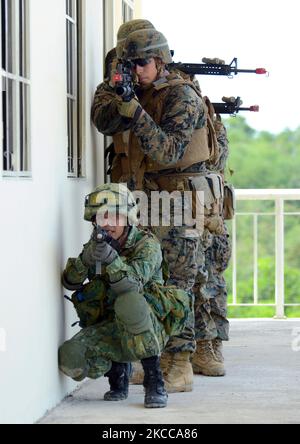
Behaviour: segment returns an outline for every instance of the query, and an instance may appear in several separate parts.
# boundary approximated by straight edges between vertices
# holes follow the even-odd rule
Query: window
[[[2,124],[2,138],[1,142],[2,154],[2,167],[4,176],[30,176],[30,113],[29,46],[29,40],[28,36],[29,28],[29,0],[1,0],[1,50],[1,96],[0,101],[1,105],[0,112]]]
[[[83,93],[82,62],[82,1],[78,0],[66,0],[66,46],[67,68],[67,108],[68,130],[68,177],[84,177],[83,164],[83,138],[82,134],[83,126],[83,101],[80,99]]]
[[[134,0],[122,0],[122,11],[123,21],[124,23],[133,19],[134,4]]]

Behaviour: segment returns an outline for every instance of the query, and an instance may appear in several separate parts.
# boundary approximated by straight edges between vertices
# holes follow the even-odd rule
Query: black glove
[[[115,249],[114,249],[107,243],[103,241],[98,241],[96,244],[96,249],[95,247],[94,255],[95,261],[99,262],[105,265],[109,265],[110,264],[115,260],[118,255],[118,254]]]

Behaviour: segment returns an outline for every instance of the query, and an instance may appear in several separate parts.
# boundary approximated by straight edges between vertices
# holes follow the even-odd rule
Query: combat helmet
[[[129,35],[126,41],[124,48],[124,53],[123,57],[127,60],[156,58],[156,57],[161,59],[163,63],[167,64],[172,63],[172,57],[166,37],[160,32],[154,29],[145,29],[133,32]]]
[[[118,184],[113,183],[109,184],[105,184],[96,188],[92,193],[85,197],[85,207],[84,220],[91,222],[98,215],[103,215],[107,212],[113,213],[122,214],[128,218],[128,224],[133,225],[138,225],[137,211],[138,213],[137,204],[133,195],[127,187],[123,184]]]
[[[131,33],[139,30],[150,29],[155,29],[154,25],[149,21],[144,19],[136,19],[127,22],[121,25],[118,32],[117,37],[117,44],[116,48],[117,56],[118,59],[122,59],[124,47],[127,38]]]

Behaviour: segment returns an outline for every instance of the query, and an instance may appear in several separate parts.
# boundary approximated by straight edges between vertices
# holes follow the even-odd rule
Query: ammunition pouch
[[[208,229],[212,233],[220,235],[224,233],[224,225],[222,215],[223,211],[224,191],[223,180],[221,175],[214,173],[208,173],[204,174],[198,174],[190,178],[190,181],[193,191],[195,191],[195,197],[193,200],[193,208],[195,215],[197,210],[203,210],[204,214],[204,227]],[[199,196],[199,192],[203,192],[203,196]]]
[[[226,183],[224,187],[224,197],[223,214],[223,218],[226,220],[231,220],[235,217],[236,205],[235,191],[233,186],[230,184]]]
[[[104,316],[105,310],[106,289],[106,285],[104,281],[99,278],[95,278],[87,284],[83,285],[81,289],[72,294],[71,301],[73,304],[79,318],[79,325],[81,328],[85,328],[95,324],[101,321]]]
[[[179,173],[162,176],[154,176],[150,179],[146,179],[146,185],[148,189],[152,190],[172,192],[177,191],[183,192],[186,191],[193,191],[193,200],[192,204],[193,208],[193,214],[194,220],[197,216],[197,211],[204,215],[204,227],[206,228],[212,233],[220,235],[224,233],[223,212],[224,190],[223,179],[221,175],[214,173]],[[199,192],[203,192],[203,196],[199,196]]]

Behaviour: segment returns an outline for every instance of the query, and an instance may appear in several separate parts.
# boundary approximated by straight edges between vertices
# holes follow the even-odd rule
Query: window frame
[[[85,0],[66,0],[66,49],[67,105],[67,172],[68,178],[79,179],[86,177],[86,139],[85,124],[86,110],[85,97],[86,91],[85,80],[86,80],[84,59],[85,49],[85,10]],[[75,5],[72,16],[67,14],[67,4]],[[68,26],[73,26],[73,41],[70,40],[70,34],[68,31]],[[71,100],[73,103],[73,119],[69,109]],[[73,83],[72,87],[74,94],[70,93],[70,82],[73,78]],[[71,160],[73,167],[73,172],[71,169]],[[70,60],[71,51],[72,55]]]
[[[132,20],[134,16],[134,0],[122,0],[122,15],[123,23],[125,23],[128,21]]]
[[[3,177],[13,177],[28,178],[32,177],[31,138],[31,112],[30,47],[30,0],[3,0],[6,5],[6,12],[9,1],[11,6],[11,37],[11,54],[6,56],[6,66],[2,66],[2,43],[0,47],[1,70],[0,83],[0,145],[2,156],[0,171]],[[3,103],[2,95],[4,82],[11,82],[12,88],[12,118],[10,122],[13,126],[4,128]],[[9,169],[4,168],[4,132],[6,129],[6,135],[11,129],[13,137],[11,156],[15,158],[9,161]],[[21,91],[23,91],[22,97],[25,104],[25,114],[21,110]],[[0,15],[0,28],[2,37],[2,6],[1,4]],[[22,19],[23,34],[20,30],[20,23]],[[22,169],[22,163],[26,163],[26,167]],[[8,61],[11,56],[10,67]],[[25,71],[20,72],[23,66]],[[23,134],[20,126],[23,125]],[[11,147],[7,146],[8,151]],[[25,115],[25,124],[23,118]],[[22,3],[22,11],[20,6]]]

